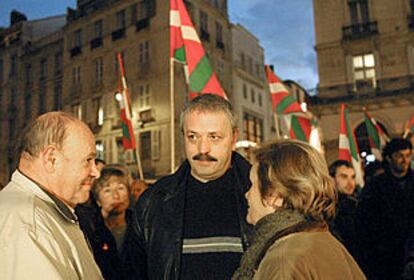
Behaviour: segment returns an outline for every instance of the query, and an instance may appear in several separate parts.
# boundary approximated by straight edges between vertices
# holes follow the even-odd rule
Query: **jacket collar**
[[[40,184],[32,179],[28,177],[20,171],[16,170],[12,175],[12,181],[16,183],[27,190],[31,192],[41,199],[48,202],[53,204],[54,208],[68,221],[72,223],[77,223],[78,219],[74,212],[74,210],[68,206],[62,201],[48,191]]]

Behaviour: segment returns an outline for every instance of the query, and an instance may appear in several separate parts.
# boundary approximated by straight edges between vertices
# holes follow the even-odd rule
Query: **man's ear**
[[[52,145],[48,145],[50,146],[46,147],[41,154],[43,166],[45,167],[46,171],[50,173],[55,171],[57,163],[58,163],[59,159],[58,157],[60,156],[56,147],[57,146]]]

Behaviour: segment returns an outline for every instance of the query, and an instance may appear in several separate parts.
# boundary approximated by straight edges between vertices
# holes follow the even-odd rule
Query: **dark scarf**
[[[234,280],[243,280],[252,279],[260,263],[269,247],[277,240],[282,237],[295,232],[300,232],[310,227],[314,226],[315,222],[311,222],[307,221],[304,215],[295,210],[281,209],[264,217],[256,224],[252,241],[252,244],[244,254],[241,260],[240,266],[234,274],[232,278]]]

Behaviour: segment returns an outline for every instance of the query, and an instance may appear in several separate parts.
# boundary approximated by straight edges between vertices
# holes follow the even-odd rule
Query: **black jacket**
[[[138,246],[138,253],[135,257],[137,270],[135,274],[143,279],[179,279],[181,257],[185,194],[185,186],[191,170],[188,162],[186,160],[174,174],[160,179],[152,186],[147,189],[140,198],[136,207],[136,222],[135,224],[138,238],[135,246]],[[251,184],[249,178],[249,174],[251,166],[246,160],[236,153],[233,153],[232,160],[232,167],[235,173],[234,184],[238,206],[238,211],[240,223],[242,240],[244,249],[248,248],[248,241],[252,227],[246,223],[247,206],[247,202],[244,195],[248,190]]]
[[[398,279],[402,273],[404,262],[404,246],[409,235],[411,225],[414,220],[414,173],[410,170],[407,175],[401,178],[396,178],[388,171],[373,178],[371,182],[363,189],[357,208],[356,225],[356,230],[359,244],[360,254],[359,260],[361,267],[364,271],[368,279]]]

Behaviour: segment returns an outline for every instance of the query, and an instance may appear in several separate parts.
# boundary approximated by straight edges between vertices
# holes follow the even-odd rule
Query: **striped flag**
[[[407,125],[406,129],[404,133],[403,138],[405,138],[409,135],[407,134],[414,134],[414,116],[412,116]]]
[[[376,121],[370,114],[364,106],[363,111],[364,109],[365,122],[371,150],[371,153],[375,155],[376,159],[382,161],[382,149],[389,140],[388,136],[385,133],[381,127]]]
[[[209,62],[198,35],[191,20],[184,4],[182,0],[170,0],[170,57],[174,58],[177,61],[186,64],[185,71],[191,99],[200,94],[209,93],[216,94],[227,99],[224,91],[220,84],[218,79]]]
[[[120,93],[122,94],[122,98],[119,100],[121,112],[120,117],[122,124],[123,137],[122,140],[123,146],[125,150],[130,149],[136,149],[136,143],[133,129],[132,124],[132,120],[130,100],[127,87],[124,69],[122,58],[120,53],[117,53],[118,64],[120,69],[121,77],[121,83],[119,86]]]
[[[289,129],[289,134],[291,139],[297,139],[302,141],[309,142],[312,129],[312,120],[306,117],[293,114],[289,114],[285,116],[285,118],[286,122]]]
[[[265,67],[266,76],[269,84],[269,86],[272,99],[272,107],[274,112],[278,114],[283,114],[299,112],[303,112],[300,105],[297,101],[293,96],[289,94],[289,92],[284,85],[277,76],[276,76],[268,64]]]
[[[361,160],[359,156],[359,151],[357,142],[353,131],[350,125],[348,115],[348,110],[344,104],[341,104],[340,128],[339,141],[339,160],[345,160],[351,163],[355,171],[356,177],[356,183],[362,187],[364,184]]]

